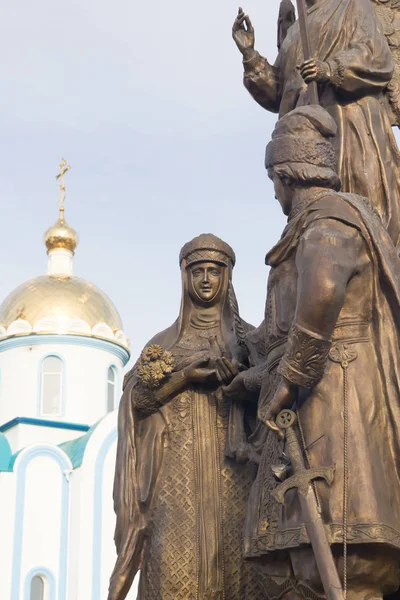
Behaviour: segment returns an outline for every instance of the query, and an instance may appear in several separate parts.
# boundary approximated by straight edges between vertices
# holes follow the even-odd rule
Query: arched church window
[[[63,374],[63,362],[58,356],[48,356],[43,360],[41,368],[41,414],[44,416],[60,416],[62,411],[62,396]]]
[[[114,410],[116,405],[116,372],[114,367],[110,366],[108,370],[107,385],[107,412],[110,412]]]
[[[30,600],[44,600],[45,586],[44,580],[41,576],[37,575],[37,576],[33,577],[31,582],[30,591]]]

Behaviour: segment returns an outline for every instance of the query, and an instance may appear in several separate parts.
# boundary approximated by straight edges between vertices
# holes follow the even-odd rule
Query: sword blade
[[[304,58],[305,61],[313,57],[307,19],[307,16],[305,0],[296,0],[297,4],[298,15],[301,39]],[[318,89],[316,81],[308,84],[308,91],[311,104],[319,104]]]
[[[320,473],[316,474],[313,469],[309,470],[306,467],[301,446],[296,433],[293,427],[296,421],[296,415],[292,411],[284,410],[278,416],[276,422],[279,428],[285,433],[286,443],[285,451],[291,461],[294,474],[293,478],[300,502],[301,516],[306,528],[310,541],[320,577],[328,600],[344,600],[343,588],[339,577],[323,520],[318,505],[312,481],[317,476],[321,477]],[[286,487],[294,487],[294,484],[288,486],[289,481],[280,485]]]
[[[306,495],[298,494],[303,518],[308,536],[309,536],[318,571],[328,600],[344,600],[344,596],[341,582],[339,577],[334,559],[332,554],[331,547],[328,541],[325,528],[317,504],[313,487],[310,485]]]

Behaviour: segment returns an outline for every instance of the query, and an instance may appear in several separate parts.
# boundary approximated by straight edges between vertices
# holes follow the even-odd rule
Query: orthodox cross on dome
[[[63,157],[59,166],[60,173],[55,176],[56,180],[61,180],[59,185],[60,195],[60,219],[64,221],[64,213],[65,207],[64,209],[65,197],[65,175],[71,168],[67,163],[67,162]]]

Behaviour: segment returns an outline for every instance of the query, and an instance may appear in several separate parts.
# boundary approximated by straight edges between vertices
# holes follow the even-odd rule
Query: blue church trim
[[[45,579],[46,599],[51,600],[56,600],[56,581],[53,573],[48,569],[44,567],[36,567],[30,571],[27,575],[25,580],[24,591],[24,600],[31,600],[31,583],[33,578],[37,576],[41,576]]]
[[[32,425],[39,426],[62,429],[69,430],[86,432],[90,429],[89,425],[68,422],[62,421],[55,421],[44,419],[31,418],[23,417],[17,417],[13,419],[0,426],[0,433],[3,433],[8,430],[20,424]]]
[[[59,447],[67,454],[71,461],[74,469],[79,468],[82,464],[85,451],[88,443],[91,437],[99,423],[98,421],[95,425],[93,425],[85,435],[75,439],[59,444]]]
[[[98,338],[71,334],[30,334],[17,336],[0,341],[0,353],[12,349],[28,346],[48,344],[76,345],[99,349],[113,354],[123,361],[124,366],[128,363],[130,356],[129,351],[115,343]]]
[[[93,553],[92,576],[92,595],[91,600],[100,600],[101,586],[101,561],[102,539],[102,526],[103,494],[104,464],[108,451],[117,439],[117,430],[115,427],[106,437],[102,444],[96,459],[94,475],[94,499],[93,522]]]
[[[0,433],[0,472],[5,472],[12,471],[11,460],[12,462],[12,452],[8,441],[4,434]]]
[[[51,458],[57,462],[62,473],[61,508],[60,541],[60,555],[58,581],[58,592],[57,596],[58,600],[66,600],[68,535],[69,521],[69,510],[70,498],[68,478],[65,475],[65,471],[70,471],[72,466],[70,460],[60,449],[49,446],[37,446],[24,451],[17,468],[16,513],[15,513],[13,554],[12,569],[11,600],[20,600],[21,596],[21,576],[25,507],[26,475],[27,468],[30,462],[39,456],[46,456]]]

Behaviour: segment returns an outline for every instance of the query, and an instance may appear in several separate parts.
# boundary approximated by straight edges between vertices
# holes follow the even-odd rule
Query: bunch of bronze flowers
[[[159,345],[154,344],[145,348],[142,352],[137,366],[138,370],[138,376],[141,381],[149,387],[156,388],[172,373],[175,367],[175,360],[173,354],[170,352],[165,350]]]

